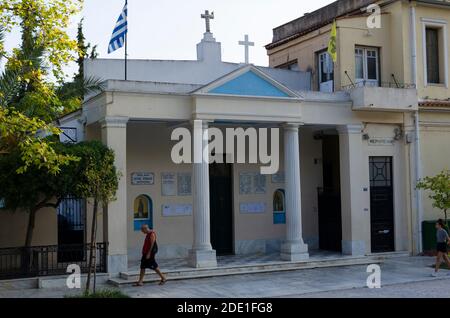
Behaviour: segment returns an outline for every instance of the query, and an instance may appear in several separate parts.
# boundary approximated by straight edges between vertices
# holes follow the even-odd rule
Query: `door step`
[[[334,267],[379,264],[383,263],[383,257],[377,256],[371,256],[367,257],[346,257],[333,259],[313,260],[309,260],[297,262],[278,262],[233,266],[226,266],[214,268],[204,268],[200,269],[190,268],[186,268],[175,270],[164,271],[167,276],[168,280],[180,280],[197,279],[213,277],[219,277],[237,275],[253,274],[275,272],[290,271],[308,269]],[[135,283],[139,277],[139,271],[133,271],[131,272],[124,272],[120,273],[119,277],[109,279],[109,283],[117,287],[129,285]],[[145,276],[144,282],[149,283],[159,281],[159,276],[155,273],[150,273]]]
[[[398,251],[394,252],[390,252],[376,253],[372,253],[368,254],[368,256],[373,257],[379,257],[388,258],[403,257],[407,257],[411,256],[411,253],[408,251]]]

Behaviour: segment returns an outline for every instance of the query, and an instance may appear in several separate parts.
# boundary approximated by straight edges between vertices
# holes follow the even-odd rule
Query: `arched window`
[[[286,222],[285,198],[285,193],[283,189],[279,189],[274,192],[273,201],[273,223],[276,224],[285,224]]]
[[[147,224],[151,228],[153,228],[153,208],[152,201],[150,197],[146,195],[140,195],[134,199],[134,205],[133,215],[134,221],[134,230],[139,231],[142,225]]]

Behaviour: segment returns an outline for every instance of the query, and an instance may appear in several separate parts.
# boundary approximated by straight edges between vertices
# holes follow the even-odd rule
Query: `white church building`
[[[100,140],[115,151],[117,168],[122,173],[116,198],[100,216],[98,239],[108,243],[107,256],[108,273],[125,271],[139,260],[143,238],[139,228],[147,223],[157,231],[160,258],[187,258],[191,267],[217,267],[217,255],[278,254],[285,261],[306,260],[312,250],[328,250],[348,255],[362,256],[375,253],[413,250],[414,220],[411,214],[411,155],[413,148],[414,125],[408,113],[418,110],[417,90],[374,87],[360,87],[347,91],[328,93],[311,91],[311,73],[224,62],[221,57],[221,45],[208,30],[197,47],[197,60],[187,61],[157,60],[128,60],[128,79],[124,81],[124,60],[96,59],[85,61],[85,75],[105,79],[103,91],[86,97],[82,110],[60,119],[60,126],[73,141]],[[276,174],[261,174],[262,162],[237,163],[226,149],[214,155],[226,158],[225,163],[175,163],[170,153],[178,141],[171,138],[175,128],[191,128],[199,122],[202,129],[217,128],[223,131],[229,128],[279,129],[279,150],[280,165]],[[59,241],[54,212],[49,213],[44,232],[37,224],[35,244],[54,244]],[[203,148],[193,146],[192,155],[201,157]],[[12,236],[5,235],[5,244],[11,244]],[[204,137],[200,144],[206,146],[208,142]],[[255,145],[247,143],[249,152]],[[89,233],[87,221],[84,233]]]

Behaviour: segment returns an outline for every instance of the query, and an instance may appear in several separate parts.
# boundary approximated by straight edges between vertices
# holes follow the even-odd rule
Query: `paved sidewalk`
[[[165,286],[149,285],[142,288],[128,287],[121,289],[132,297],[210,298],[215,297],[235,298],[270,297],[284,297],[305,295],[329,291],[344,290],[366,287],[366,282],[368,275],[366,266],[350,266],[344,267],[303,270],[288,272],[247,275],[169,282]],[[434,262],[434,258],[426,257],[402,257],[387,259],[381,267],[382,272],[381,276],[382,286],[415,282],[446,280],[450,284],[450,277],[443,273],[442,277],[436,278],[430,277],[433,269],[428,266]]]
[[[326,292],[308,294],[296,295],[289,295],[289,298],[406,298],[450,298],[450,279],[442,279],[440,280],[436,280],[399,284],[386,286],[380,289],[356,288],[356,289],[332,291]]]
[[[419,294],[425,297],[435,297],[436,293],[442,297],[450,297],[450,276],[445,275],[449,271],[444,271],[442,277],[436,278],[430,277],[433,269],[429,267],[434,262],[434,258],[426,257],[400,257],[387,259],[381,267],[382,288],[378,291],[365,288],[367,279],[366,266],[354,266],[301,270],[284,272],[234,276],[178,281],[168,281],[166,285],[149,284],[142,288],[126,287],[120,290],[133,297],[142,297],[157,298],[161,297],[180,298],[205,298],[218,297],[223,298],[282,297],[354,297],[358,295],[365,297],[417,297],[413,290],[421,290]],[[0,297],[60,297],[78,292],[65,289],[55,290],[38,290],[0,290]],[[412,283],[415,288],[402,288],[397,286]]]

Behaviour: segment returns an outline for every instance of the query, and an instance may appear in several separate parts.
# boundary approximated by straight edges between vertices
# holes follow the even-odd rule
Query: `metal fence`
[[[417,85],[413,84],[403,83],[399,83],[395,81],[389,82],[382,82],[378,83],[378,82],[374,83],[373,81],[360,81],[360,82],[349,84],[351,85],[342,86],[342,90],[349,90],[360,87],[382,87],[387,88],[408,89],[415,89]]]
[[[64,245],[38,246],[27,248],[22,247],[12,248],[4,248],[0,249],[0,280],[5,279],[9,279],[44,276],[63,275],[67,274],[67,267],[72,264],[77,264],[80,268],[82,273],[86,273],[88,269],[91,244],[85,244],[81,245]],[[96,272],[103,273],[107,272],[107,264],[106,260],[107,252],[107,243],[97,243],[95,248],[96,258]]]

